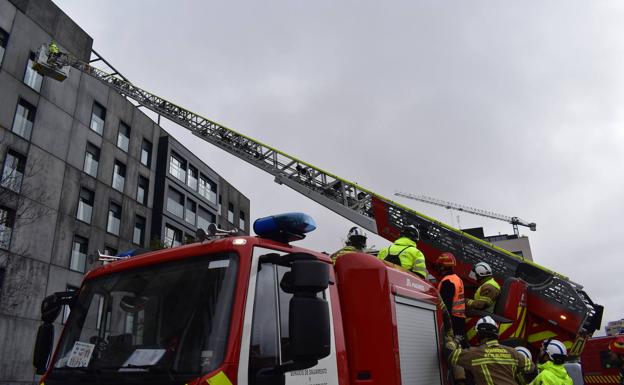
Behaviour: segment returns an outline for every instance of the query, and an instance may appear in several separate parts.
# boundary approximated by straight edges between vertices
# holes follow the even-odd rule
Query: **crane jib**
[[[398,236],[398,230],[405,224],[413,224],[419,227],[424,241],[437,249],[452,252],[459,260],[472,265],[482,260],[490,264],[496,277],[503,280],[520,275],[529,271],[531,276],[537,276],[540,280],[531,287],[532,293],[562,305],[565,310],[577,314],[584,322],[578,327],[592,332],[599,326],[600,306],[593,303],[580,287],[559,274],[536,264],[525,261],[519,256],[481,240],[366,189],[276,149],[221,125],[135,86],[117,73],[110,74],[67,54],[63,54],[52,63],[42,63],[46,66],[71,66],[94,77],[128,98],[189,130],[195,135],[258,168],[274,176],[277,183],[284,184],[351,221],[392,241]],[[532,279],[527,273],[525,278]]]

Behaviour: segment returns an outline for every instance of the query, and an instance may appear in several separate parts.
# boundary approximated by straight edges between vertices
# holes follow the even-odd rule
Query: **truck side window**
[[[249,373],[250,384],[254,384],[258,373],[260,369],[273,367],[277,366],[279,362],[278,341],[278,332],[276,319],[277,311],[275,267],[270,264],[262,264],[258,273],[256,284],[256,290],[252,324],[251,345],[250,350]]]
[[[290,355],[289,350],[288,318],[289,312],[289,304],[292,294],[286,293],[280,288],[279,283],[285,272],[290,271],[286,267],[269,264],[262,264],[257,276],[256,289],[252,327],[249,368],[249,384],[259,384],[258,374],[261,369],[269,369],[274,368],[289,360]]]
[[[614,359],[614,358],[607,349],[604,351],[600,351],[600,355],[601,367],[604,369],[615,368],[619,368],[622,364],[621,359],[618,357]]]

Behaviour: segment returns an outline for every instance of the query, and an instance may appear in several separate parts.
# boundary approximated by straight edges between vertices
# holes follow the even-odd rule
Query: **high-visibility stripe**
[[[511,323],[503,323],[505,324],[501,324],[499,328],[499,335],[501,335],[505,333],[513,324]]]
[[[484,375],[486,381],[488,385],[495,385],[488,368],[487,365],[482,365],[482,371]]]
[[[534,343],[534,342],[546,340],[553,337],[557,336],[557,334],[551,331],[545,331],[539,332],[528,336],[528,339],[527,337],[529,343]]]
[[[232,383],[222,370],[215,375],[207,379],[207,383],[211,385],[233,385]]]

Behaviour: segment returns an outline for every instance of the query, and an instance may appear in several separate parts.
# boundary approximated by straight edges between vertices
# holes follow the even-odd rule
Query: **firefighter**
[[[463,337],[465,331],[466,309],[464,293],[464,287],[462,279],[453,272],[456,266],[456,260],[453,254],[448,252],[444,252],[437,257],[433,268],[443,277],[438,284],[438,288],[441,297],[446,307],[450,311],[454,335]]]
[[[336,262],[337,258],[344,254],[352,252],[362,252],[366,249],[367,243],[367,237],[365,233],[361,228],[357,227],[352,227],[349,231],[347,237],[347,241],[345,242],[345,246],[331,255],[331,258],[334,263]]]
[[[624,385],[624,335],[620,335],[615,337],[610,343],[608,347],[609,349],[609,356],[607,361],[604,365],[608,368],[616,368],[620,369],[620,384]]]
[[[539,362],[538,367],[539,373],[535,379],[531,382],[531,385],[573,385],[573,381],[568,374],[563,364],[564,364],[567,354],[567,350],[562,342],[554,339],[549,339],[544,342],[539,355]]]
[[[486,316],[478,320],[475,327],[479,341],[479,346],[462,349],[457,341],[447,337],[446,352],[450,364],[460,366],[471,373],[474,380],[474,385],[516,385],[518,380],[521,376],[534,370],[533,364],[529,358],[510,347],[498,344],[498,326],[491,316]]]
[[[460,277],[453,273],[456,265],[456,260],[453,254],[445,251],[436,258],[433,268],[443,277],[438,284],[438,289],[442,300],[446,309],[450,311],[451,324],[455,338],[460,343],[462,347],[468,347],[465,337],[465,319],[466,321],[464,290],[463,282]],[[455,365],[451,367],[453,374],[455,385],[463,385],[466,381],[466,376],[463,368]]]
[[[529,373],[524,373],[518,376],[517,380],[520,385],[525,385],[530,383],[537,375],[537,368],[533,366],[534,370]],[[532,363],[532,355],[529,349],[523,346],[514,347],[514,349],[528,358]]]
[[[390,246],[384,249],[380,250],[377,257],[412,271],[427,279],[428,273],[425,262],[425,256],[417,247],[416,243],[420,237],[418,229],[413,225],[404,225],[401,230],[400,237]]]
[[[488,263],[480,262],[474,266],[473,271],[480,285],[476,291],[473,299],[468,299],[467,304],[467,310],[484,310],[490,313],[494,312],[496,302],[501,290],[499,285],[492,276],[492,270]]]
[[[51,41],[48,46],[49,60],[56,60],[60,54],[60,51],[55,41]]]

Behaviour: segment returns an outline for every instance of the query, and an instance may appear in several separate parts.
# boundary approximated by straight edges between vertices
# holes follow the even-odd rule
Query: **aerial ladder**
[[[430,263],[442,251],[452,252],[464,268],[458,272],[465,280],[469,280],[470,267],[481,261],[487,262],[492,268],[494,277],[503,282],[510,278],[521,278],[530,284],[530,299],[534,298],[535,306],[530,307],[529,312],[556,330],[565,330],[569,336],[590,335],[601,326],[602,306],[593,303],[581,286],[562,275],[470,235],[373,192],[359,185],[316,167],[304,161],[197,114],[136,86],[116,72],[110,74],[66,53],[60,53],[50,56],[46,45],[39,49],[33,68],[43,75],[62,81],[68,75],[69,67],[75,68],[107,85],[122,95],[189,130],[197,137],[272,175],[276,183],[287,186],[358,225],[391,241],[397,239],[403,226],[411,224],[420,229],[421,239],[418,244]]]
[[[523,226],[527,227],[532,231],[536,231],[536,223],[532,222],[529,222],[518,217],[512,217],[481,209],[476,208],[435,198],[423,195],[419,195],[403,192],[395,192],[394,196],[397,196],[439,206],[447,209],[465,212],[482,216],[488,218],[500,220],[512,224],[515,236],[519,236],[519,230],[518,226]]]

